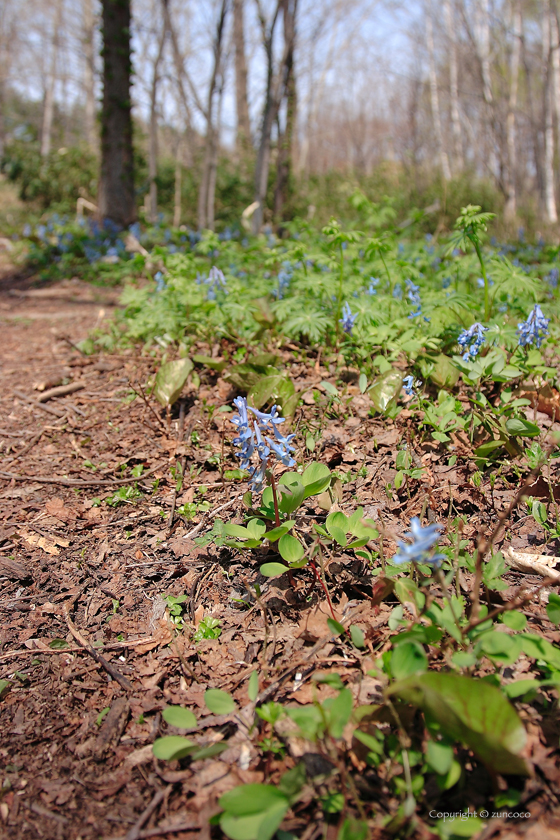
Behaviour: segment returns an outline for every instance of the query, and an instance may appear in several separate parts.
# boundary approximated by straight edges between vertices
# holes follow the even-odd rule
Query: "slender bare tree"
[[[432,6],[430,5],[426,18],[426,41],[428,50],[429,64],[430,91],[432,114],[437,149],[442,175],[445,181],[450,181],[451,175],[449,164],[449,159],[445,149],[442,128],[438,86],[436,66],[432,16],[433,14]]]
[[[51,150],[51,139],[55,105],[54,98],[56,79],[61,20],[62,16],[63,0],[56,0],[53,10],[53,19],[50,62],[45,87],[42,128],[41,133],[41,145],[40,152],[43,157],[48,156]]]
[[[236,131],[236,152],[239,157],[246,157],[251,145],[251,130],[248,101],[248,73],[245,46],[245,0],[233,0],[232,8],[233,20],[233,34],[235,61],[235,83],[237,124]]]

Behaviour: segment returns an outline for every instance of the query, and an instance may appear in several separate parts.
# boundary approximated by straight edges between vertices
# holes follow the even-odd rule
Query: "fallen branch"
[[[66,395],[85,389],[87,383],[83,380],[79,380],[68,384],[55,387],[45,391],[38,397],[37,402],[39,403],[43,403],[53,398]]]
[[[81,634],[70,618],[68,607],[65,603],[64,608],[64,614],[69,631],[74,638],[93,659],[116,681],[126,690],[132,690],[134,685],[123,675],[109,662],[90,645],[88,643]]]
[[[25,481],[74,487],[90,487],[105,486],[109,487],[119,485],[129,484],[143,480],[154,473],[161,468],[160,464],[140,476],[120,479],[108,480],[95,479],[89,480],[70,479],[59,477],[48,478],[42,476],[30,475],[24,476],[15,474],[10,472],[0,471],[0,477],[21,481]]]

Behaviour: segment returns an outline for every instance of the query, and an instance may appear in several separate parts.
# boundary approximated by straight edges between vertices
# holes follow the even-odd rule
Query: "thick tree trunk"
[[[251,143],[251,132],[248,103],[248,92],[247,79],[248,75],[245,48],[244,5],[244,0],[233,0],[233,35],[235,58],[235,80],[237,124],[236,143],[236,152],[239,157],[244,157],[250,149]]]
[[[97,147],[98,141],[98,134],[96,130],[95,77],[95,52],[94,43],[95,21],[93,7],[93,0],[83,0],[83,35],[82,40],[84,64],[85,126],[85,135],[87,144],[93,148]]]
[[[297,112],[297,96],[294,60],[295,42],[295,21],[292,15],[284,18],[284,25],[285,29],[284,38],[289,47],[286,59],[286,76],[285,94],[286,114],[284,131],[279,133],[277,163],[276,183],[274,201],[274,214],[277,222],[285,220],[285,212],[288,206],[291,187],[291,182],[293,143]],[[285,30],[288,25],[289,31]]]
[[[101,144],[101,167],[98,204],[100,216],[111,220],[120,227],[127,227],[136,220],[134,180],[131,105],[130,96],[131,76],[130,21],[130,0],[102,0],[103,28],[103,94]]]
[[[542,21],[543,69],[543,119],[544,141],[544,202],[546,219],[552,223],[556,223],[558,219],[555,193],[554,174],[554,133],[552,100],[551,71],[551,16],[550,3],[545,0]]]
[[[521,12],[519,6],[519,0],[512,0],[512,30],[513,40],[510,59],[510,86],[507,118],[506,122],[507,148],[507,166],[505,184],[506,202],[504,212],[505,218],[509,220],[514,219],[517,211],[516,188],[517,162],[516,135],[516,117],[519,81],[519,70],[522,32]]]
[[[450,105],[453,142],[454,173],[462,171],[464,164],[462,136],[459,105],[457,45],[454,0],[444,0],[444,9],[446,32],[448,43],[450,82]]]
[[[426,20],[426,35],[429,59],[430,90],[432,115],[438,155],[441,169],[444,180],[448,181],[451,177],[448,155],[445,150],[442,130],[438,88],[435,58],[435,54],[433,34],[432,11],[430,6]]]
[[[157,88],[159,80],[159,69],[164,49],[166,31],[166,27],[164,26],[159,42],[158,51],[154,64],[152,82],[150,93],[150,124],[149,147],[149,183],[150,187],[149,196],[149,217],[152,224],[157,224],[158,209],[157,204],[158,200],[157,185],[158,130],[157,109]]]
[[[51,150],[52,134],[52,129],[54,114],[54,91],[56,80],[56,74],[58,54],[59,38],[59,30],[61,21],[62,5],[61,0],[58,0],[54,13],[53,34],[51,48],[51,57],[49,70],[47,75],[44,100],[40,154],[44,157],[48,156]]]

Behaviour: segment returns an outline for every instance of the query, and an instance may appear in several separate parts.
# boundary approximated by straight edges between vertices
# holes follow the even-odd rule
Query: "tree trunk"
[[[556,126],[557,136],[560,143],[560,31],[556,14],[557,10],[556,4],[551,18],[552,52],[552,93],[554,101],[554,109],[556,117]]]
[[[285,94],[286,114],[284,131],[279,133],[277,163],[276,183],[274,201],[274,214],[277,222],[285,220],[285,213],[289,200],[291,184],[293,141],[297,112],[297,96],[294,60],[295,42],[295,22],[294,17],[284,15],[284,38],[289,47],[286,58],[286,75]],[[287,32],[285,26],[289,27]]]
[[[172,24],[169,8],[169,0],[162,0],[162,4],[166,29],[170,37],[174,62],[177,87],[179,93],[179,97],[185,113],[186,161],[186,166],[192,166],[194,154],[194,142],[192,126],[192,117],[184,82],[185,72],[184,61],[180,51],[175,29]]]
[[[543,11],[542,24],[543,66],[543,118],[544,140],[544,195],[545,213],[547,221],[555,224],[558,220],[556,203],[554,177],[554,134],[552,100],[551,73],[551,16],[550,3],[545,0]]]
[[[432,16],[431,6],[428,11],[426,22],[426,35],[429,58],[430,89],[432,117],[433,121],[437,148],[442,174],[445,181],[450,180],[451,176],[448,157],[444,147],[440,110],[434,47]]]
[[[149,183],[150,187],[149,196],[149,219],[152,224],[156,224],[158,215],[157,202],[158,197],[157,192],[157,173],[158,139],[157,100],[157,88],[159,80],[159,68],[163,54],[165,42],[166,28],[164,25],[159,41],[158,52],[154,64],[152,82],[150,93],[150,123],[149,146]]]
[[[267,58],[267,79],[259,145],[255,171],[255,200],[258,204],[252,217],[252,229],[254,234],[258,234],[262,226],[264,215],[264,206],[266,199],[270,161],[272,128],[276,119],[287,81],[287,62],[291,47],[290,42],[285,41],[283,55],[277,73],[274,73],[274,55],[273,48],[275,27],[281,10],[284,18],[284,28],[285,38],[290,32],[295,37],[295,24],[298,0],[278,0],[272,21],[268,30],[261,14],[261,25],[263,32],[263,43]]]
[[[180,136],[177,140],[175,152],[175,167],[174,190],[174,205],[173,226],[176,228],[180,226],[181,218],[181,202],[182,180],[181,147],[181,140]]]
[[[452,5],[452,0],[444,0],[444,12],[449,54],[450,92],[450,103],[452,132],[453,136],[454,168],[455,172],[463,171],[464,163],[462,137],[459,104],[458,81],[457,44],[456,33],[454,0]]]
[[[237,124],[236,143],[236,156],[243,158],[250,149],[251,141],[251,131],[248,104],[247,79],[248,74],[245,50],[244,7],[244,0],[233,0],[233,34],[235,58],[235,80]]]
[[[134,181],[132,127],[130,92],[132,68],[130,42],[130,0],[102,0],[103,41],[103,92],[101,144],[101,165],[98,206],[100,216],[111,220],[120,227],[127,227],[136,220]]]
[[[85,125],[85,135],[87,144],[95,149],[98,140],[95,122],[96,117],[95,90],[95,54],[94,43],[95,21],[93,7],[93,0],[83,0],[83,33],[82,40],[84,63]]]
[[[504,213],[506,219],[511,220],[515,218],[517,210],[516,197],[517,156],[516,151],[516,117],[519,81],[519,70],[521,43],[521,14],[518,0],[512,0],[512,28],[513,40],[510,59],[510,86],[507,118],[506,123],[507,147],[507,166],[505,182],[506,203]]]
[[[206,139],[203,169],[198,200],[198,226],[200,231],[205,228],[214,229],[214,200],[216,179],[215,172],[217,165],[219,134],[214,121],[214,103],[216,92],[220,99],[223,89],[222,52],[223,38],[228,0],[222,0],[220,12],[217,23],[214,45],[214,63],[208,92],[207,105],[204,112],[206,119]]]
[[[54,13],[53,34],[51,46],[51,57],[49,70],[47,75],[44,102],[40,154],[44,157],[48,156],[51,150],[52,134],[52,128],[54,113],[54,91],[56,80],[56,72],[58,55],[59,37],[59,30],[61,21],[62,5],[62,0],[58,0]]]

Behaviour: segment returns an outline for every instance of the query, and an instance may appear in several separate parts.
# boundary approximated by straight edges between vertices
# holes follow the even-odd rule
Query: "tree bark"
[[[98,139],[96,128],[95,79],[95,54],[94,43],[95,21],[93,6],[93,0],[83,0],[83,32],[82,41],[84,64],[84,84],[85,104],[84,108],[85,120],[85,135],[87,144],[94,149],[97,145]]]
[[[48,156],[51,150],[52,134],[52,129],[54,114],[54,91],[56,80],[56,74],[58,54],[59,38],[59,30],[61,21],[62,7],[62,0],[58,0],[54,10],[53,33],[51,48],[51,57],[49,70],[47,75],[44,102],[40,154],[44,157]]]
[[[426,35],[429,58],[429,65],[431,108],[438,155],[442,174],[445,181],[450,180],[451,175],[448,156],[445,150],[442,130],[440,109],[434,46],[432,15],[432,9],[430,5],[426,20]]]
[[[283,132],[279,131],[276,180],[274,202],[274,214],[277,222],[285,220],[285,213],[288,205],[291,188],[293,141],[297,115],[297,92],[294,60],[295,44],[295,20],[294,15],[284,15],[284,40],[289,47],[287,52],[285,65],[286,69],[285,96],[284,94],[286,109],[285,126]]]
[[[235,80],[237,125],[236,138],[236,153],[238,157],[244,157],[250,149],[251,143],[251,130],[248,103],[248,92],[247,79],[248,75],[245,46],[244,0],[233,0],[233,35],[235,59]]]
[[[516,183],[517,169],[516,130],[516,117],[519,81],[519,71],[521,44],[521,30],[522,24],[519,0],[512,0],[512,32],[513,40],[510,58],[510,85],[507,118],[506,122],[507,148],[507,166],[505,184],[506,202],[504,212],[506,220],[511,220],[515,218],[517,210]]]
[[[543,119],[544,141],[544,195],[545,213],[547,221],[555,224],[558,220],[554,179],[554,134],[552,100],[551,71],[551,12],[549,0],[545,0],[542,13],[543,75]]]
[[[127,227],[136,220],[134,181],[132,123],[130,92],[132,67],[130,41],[130,0],[102,0],[103,44],[103,101],[101,119],[101,166],[98,205],[99,214],[102,219],[110,219],[120,227]]]
[[[149,147],[149,216],[151,224],[156,224],[158,214],[157,203],[158,199],[157,186],[158,129],[157,110],[157,88],[159,80],[159,69],[164,49],[166,33],[166,27],[164,26],[159,40],[158,51],[154,64],[153,69],[152,83],[150,93],[150,124]]]
[[[448,42],[450,85],[450,105],[453,140],[453,159],[455,173],[463,170],[464,162],[459,104],[458,77],[457,44],[455,22],[455,0],[444,0],[444,12],[447,38]]]

